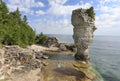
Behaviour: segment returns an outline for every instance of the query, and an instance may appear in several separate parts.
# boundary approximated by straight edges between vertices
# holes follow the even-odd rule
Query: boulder
[[[66,44],[67,51],[68,50],[69,50],[73,52],[76,52],[76,48],[74,44]]]
[[[43,57],[43,53],[41,52],[36,52],[35,56],[37,60],[38,59],[39,59]]]
[[[37,52],[35,55],[36,59],[42,59],[40,58],[46,59],[50,58],[49,57],[41,52]]]
[[[66,45],[67,44],[61,43],[58,45],[58,48],[62,51],[66,51],[67,50]]]
[[[65,51],[69,51],[67,50],[74,52],[76,52],[76,46],[74,44],[66,43],[59,43],[57,47],[60,49],[58,50]]]
[[[42,57],[43,59],[47,59],[50,58],[46,55],[43,55]]]
[[[48,40],[48,42],[46,43],[48,47],[52,47],[50,46],[54,47],[58,45],[58,39],[55,37],[49,37]]]

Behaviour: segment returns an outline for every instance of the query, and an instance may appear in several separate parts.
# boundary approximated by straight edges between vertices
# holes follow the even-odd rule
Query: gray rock
[[[58,46],[61,51],[66,51],[67,49],[65,44],[61,43],[60,42],[59,46]]]
[[[76,59],[85,61],[89,59],[88,53],[88,49],[90,45],[93,40],[93,32],[94,32],[96,28],[95,29],[94,19],[93,19],[90,17],[89,17],[87,13],[86,14],[87,9],[75,9],[77,10],[73,10],[72,15],[71,21],[73,26],[74,26],[73,33],[74,31],[73,37],[75,44],[77,48],[77,54],[76,52],[75,57]]]
[[[32,53],[30,52],[21,52],[21,54],[20,52],[18,56],[20,57],[18,57],[20,62],[23,64],[26,63],[30,62],[33,58],[34,60],[33,56],[34,57]]]
[[[25,49],[18,47],[20,46],[9,46],[3,45],[2,49],[0,49],[0,80],[4,80],[5,79],[6,81],[6,77],[8,79],[12,79],[9,81],[16,81],[15,79],[16,79],[16,76],[18,80],[17,81],[36,81],[37,80],[34,80],[38,78],[33,78],[36,77],[36,74],[41,72],[41,69],[43,65],[40,60],[35,58],[35,56],[36,52],[31,49],[25,48],[27,49],[23,48]],[[34,77],[31,78],[32,80],[26,80],[26,77],[28,79],[32,76]],[[21,76],[22,74],[22,80],[21,79],[20,75]],[[44,56],[42,55],[41,55],[42,57]],[[20,79],[20,80],[18,79],[19,77]],[[23,76],[26,75],[25,77]],[[9,73],[9,77],[8,75]],[[24,78],[25,80],[23,80]]]
[[[74,44],[66,44],[67,51],[68,50],[69,50],[73,52],[76,52],[76,48]]]
[[[36,59],[42,59],[40,58],[46,59],[50,58],[46,55],[45,55],[41,52],[37,52],[35,55]]]
[[[58,45],[58,39],[55,37],[49,37],[48,39],[47,46],[49,47],[53,46],[51,47],[54,47]]]
[[[43,59],[47,59],[50,58],[46,55],[43,55],[42,57]]]
[[[32,60],[30,61],[26,64],[23,66],[27,66],[24,68],[32,69],[36,69],[41,67],[41,61],[36,60]]]
[[[38,59],[42,58],[43,57],[43,53],[42,52],[38,52],[35,54],[35,58]]]
[[[45,41],[39,44],[47,47],[54,47],[58,45],[58,39],[55,37],[48,37],[47,41]]]

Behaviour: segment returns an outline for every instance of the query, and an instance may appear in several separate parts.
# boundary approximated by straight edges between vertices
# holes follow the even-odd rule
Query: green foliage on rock
[[[43,34],[42,32],[38,35],[37,35],[35,40],[36,44],[38,44],[45,45],[48,41],[48,36]]]
[[[93,19],[95,20],[95,16],[94,9],[93,7],[89,7],[91,8],[87,9],[87,12],[88,16],[89,16]]]
[[[34,43],[35,39],[35,31],[33,31],[33,30],[28,24],[27,20],[27,16],[24,16],[22,20],[21,15],[21,14],[19,10],[19,8],[18,8],[13,12],[9,12],[7,7],[5,3],[1,0],[0,1],[0,44],[11,45],[18,45],[22,47],[27,47],[25,46],[30,45]]]

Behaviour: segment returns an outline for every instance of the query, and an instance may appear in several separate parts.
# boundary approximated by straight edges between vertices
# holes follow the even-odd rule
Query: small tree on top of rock
[[[89,7],[91,8],[87,9],[87,12],[88,16],[95,20],[95,16],[94,9],[93,7]]]

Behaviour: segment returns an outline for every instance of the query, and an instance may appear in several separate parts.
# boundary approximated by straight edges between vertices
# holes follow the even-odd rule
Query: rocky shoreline
[[[62,48],[54,47],[48,47],[50,48],[46,47],[37,45],[33,45],[29,46],[26,48],[22,48],[16,45],[9,46],[3,45],[1,49],[0,50],[0,81],[47,81],[43,78],[47,75],[44,75],[44,72],[45,68],[50,67],[48,66],[53,64],[49,64],[50,59],[49,58],[48,55],[53,55],[54,57],[54,54],[60,55],[63,54],[67,55],[68,53],[68,55],[73,54],[71,55],[75,54],[70,50],[66,49],[68,50],[59,50]],[[78,62],[73,65],[71,64],[73,63],[68,62],[72,68],[72,69],[76,69],[76,71],[81,72],[82,72],[86,75],[84,76],[89,75],[86,77],[92,77],[92,79],[96,77],[94,73],[95,72],[92,72],[88,69],[86,69],[86,65],[88,66],[90,64],[86,64],[82,63]],[[91,80],[81,80],[83,79],[75,80],[75,79],[72,81],[93,81]],[[54,62],[55,64],[59,64],[55,61],[51,61]],[[47,56],[45,56],[43,55],[48,54]],[[65,81],[67,80],[63,80],[61,81]],[[68,67],[69,65],[69,64],[67,65]],[[76,67],[80,66],[79,67],[79,68]],[[81,66],[82,68],[80,68]],[[85,68],[83,68],[84,66]],[[48,81],[50,81],[49,79]],[[88,74],[85,74],[86,73]]]
[[[3,45],[1,49],[0,50],[0,81],[2,80],[9,81],[40,81],[38,80],[43,81],[41,75],[42,77],[41,68],[47,64],[39,59],[43,58],[41,59],[47,59],[48,57],[42,54],[46,52],[46,53],[51,51],[52,52],[60,52],[62,48],[61,46],[61,48],[55,47],[46,47],[37,45],[33,45],[29,46],[26,48],[22,48],[16,45],[9,46]],[[64,51],[67,51],[67,49],[64,49]],[[31,77],[32,76],[34,77]]]
[[[93,22],[91,26],[91,21],[84,21],[85,23],[81,23],[83,20],[82,19],[78,17],[76,19],[76,13],[73,15],[72,23],[74,27],[74,34],[73,36],[75,40],[75,44],[61,43],[59,43],[58,39],[55,37],[48,37],[47,41],[42,43],[42,42],[37,43],[40,45],[33,45],[29,46],[26,48],[22,48],[16,45],[13,45],[9,46],[3,45],[1,49],[0,50],[0,81],[95,81],[96,77],[97,77],[96,73],[92,70],[92,67],[88,57],[88,52],[89,42],[90,44],[93,38],[93,30],[94,24]],[[81,14],[83,14],[82,10],[83,11],[86,11],[81,9],[77,11],[77,12],[81,10]],[[79,59],[74,59],[76,58],[76,54]],[[77,13],[78,16],[82,16],[81,15]],[[77,25],[81,25],[82,24],[82,27]],[[80,32],[83,31],[84,31],[84,33]],[[99,81],[103,81],[101,80],[96,80]],[[86,26],[86,22],[88,25]],[[84,17],[87,18],[88,16]],[[79,31],[77,30],[78,28],[79,30]],[[80,21],[78,20],[81,19]],[[85,26],[86,28],[83,27]],[[90,23],[90,27],[89,25]]]

